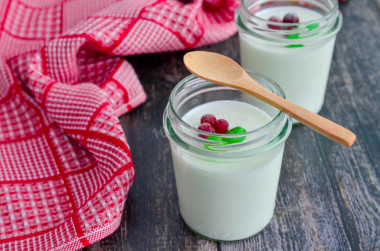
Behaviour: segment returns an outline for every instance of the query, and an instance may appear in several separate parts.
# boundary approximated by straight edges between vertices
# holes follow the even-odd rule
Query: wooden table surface
[[[262,232],[247,240],[230,243],[219,243],[205,240],[192,233],[184,224],[180,216],[169,144],[162,127],[162,115],[170,93],[175,84],[189,74],[182,63],[184,52],[137,56],[128,59],[133,65],[148,95],[146,103],[120,118],[123,128],[132,151],[137,175],[127,200],[121,225],[114,234],[82,250],[298,250],[380,250],[380,0],[351,0],[340,5],[345,21],[337,38],[324,105],[320,114],[337,122],[357,133],[357,142],[349,149],[323,137],[303,126],[295,126],[286,144],[274,215],[272,221]],[[202,48],[206,50],[218,52],[239,60],[239,46],[237,34],[224,42]]]

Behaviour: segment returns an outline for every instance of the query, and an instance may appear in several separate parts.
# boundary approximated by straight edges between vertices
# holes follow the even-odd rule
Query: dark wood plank
[[[135,68],[148,95],[147,102],[120,119],[132,151],[137,174],[126,204],[121,226],[114,234],[83,250],[292,250],[380,250],[380,95],[380,1],[364,0],[358,1],[350,0],[341,6],[344,17],[344,25],[338,37],[330,75],[325,104],[321,114],[338,122],[357,133],[358,139],[352,148],[345,148],[321,136],[302,126],[295,126],[287,143],[284,158],[274,216],[269,226],[257,235],[244,241],[229,243],[217,243],[201,239],[187,229],[180,217],[169,145],[162,128],[162,114],[173,86],[188,73],[181,62],[184,52],[137,56],[128,58]],[[226,41],[202,49],[218,52],[239,60],[238,36],[234,36]]]

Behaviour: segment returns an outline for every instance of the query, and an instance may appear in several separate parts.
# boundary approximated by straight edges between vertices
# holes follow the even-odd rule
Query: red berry
[[[198,129],[206,132],[215,133],[215,130],[213,126],[209,123],[202,123],[198,128]],[[205,135],[199,134],[199,136],[203,138],[207,138],[207,136]]]
[[[273,16],[269,18],[269,21],[273,22],[282,23],[282,21],[279,17],[275,16]],[[267,27],[271,29],[280,30],[281,28],[281,27],[276,25],[270,24],[266,25],[269,26]]]
[[[283,23],[299,23],[299,19],[297,15],[293,13],[288,13],[284,16],[283,21]]]
[[[218,133],[223,134],[227,132],[229,127],[229,123],[225,120],[223,119],[220,119],[216,120],[216,122],[214,126],[216,133]]]
[[[210,123],[208,124],[214,125],[216,121],[216,117],[214,115],[210,114],[206,114],[202,116],[201,119],[201,124],[206,123]]]

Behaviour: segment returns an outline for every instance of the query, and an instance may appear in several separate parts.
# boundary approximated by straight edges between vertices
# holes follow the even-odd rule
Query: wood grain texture
[[[182,63],[184,52],[137,56],[128,58],[135,68],[148,95],[147,102],[120,119],[132,151],[137,175],[127,200],[121,226],[114,234],[82,250],[266,250],[380,250],[380,34],[380,0],[350,0],[341,6],[344,18],[344,25],[337,39],[324,106],[320,114],[356,132],[358,139],[351,148],[346,148],[323,137],[303,126],[294,127],[285,149],[276,205],[275,214],[270,224],[261,233],[244,241],[228,243],[217,243],[201,239],[187,229],[180,217],[169,145],[162,128],[162,114],[173,86],[188,73]],[[234,36],[226,41],[202,49],[221,53],[239,61],[238,37]]]

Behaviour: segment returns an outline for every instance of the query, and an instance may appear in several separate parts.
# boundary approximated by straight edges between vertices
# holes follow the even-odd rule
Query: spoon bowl
[[[194,75],[205,76],[208,78],[214,80],[211,82],[219,82],[223,85],[227,85],[231,84],[246,74],[245,70],[241,67],[233,60],[227,57],[220,54],[208,52],[197,51],[187,53],[184,57],[184,63],[188,70],[194,74]],[[223,60],[221,65],[221,60]]]
[[[214,83],[238,89],[251,95],[277,108],[310,128],[327,137],[337,142],[346,146],[350,146],[356,141],[356,135],[347,129],[325,118],[306,109],[280,97],[261,86],[253,79],[249,75],[240,65],[230,58],[217,53],[202,51],[195,51],[187,53],[184,57],[184,64],[189,71],[195,75],[201,78]]]

